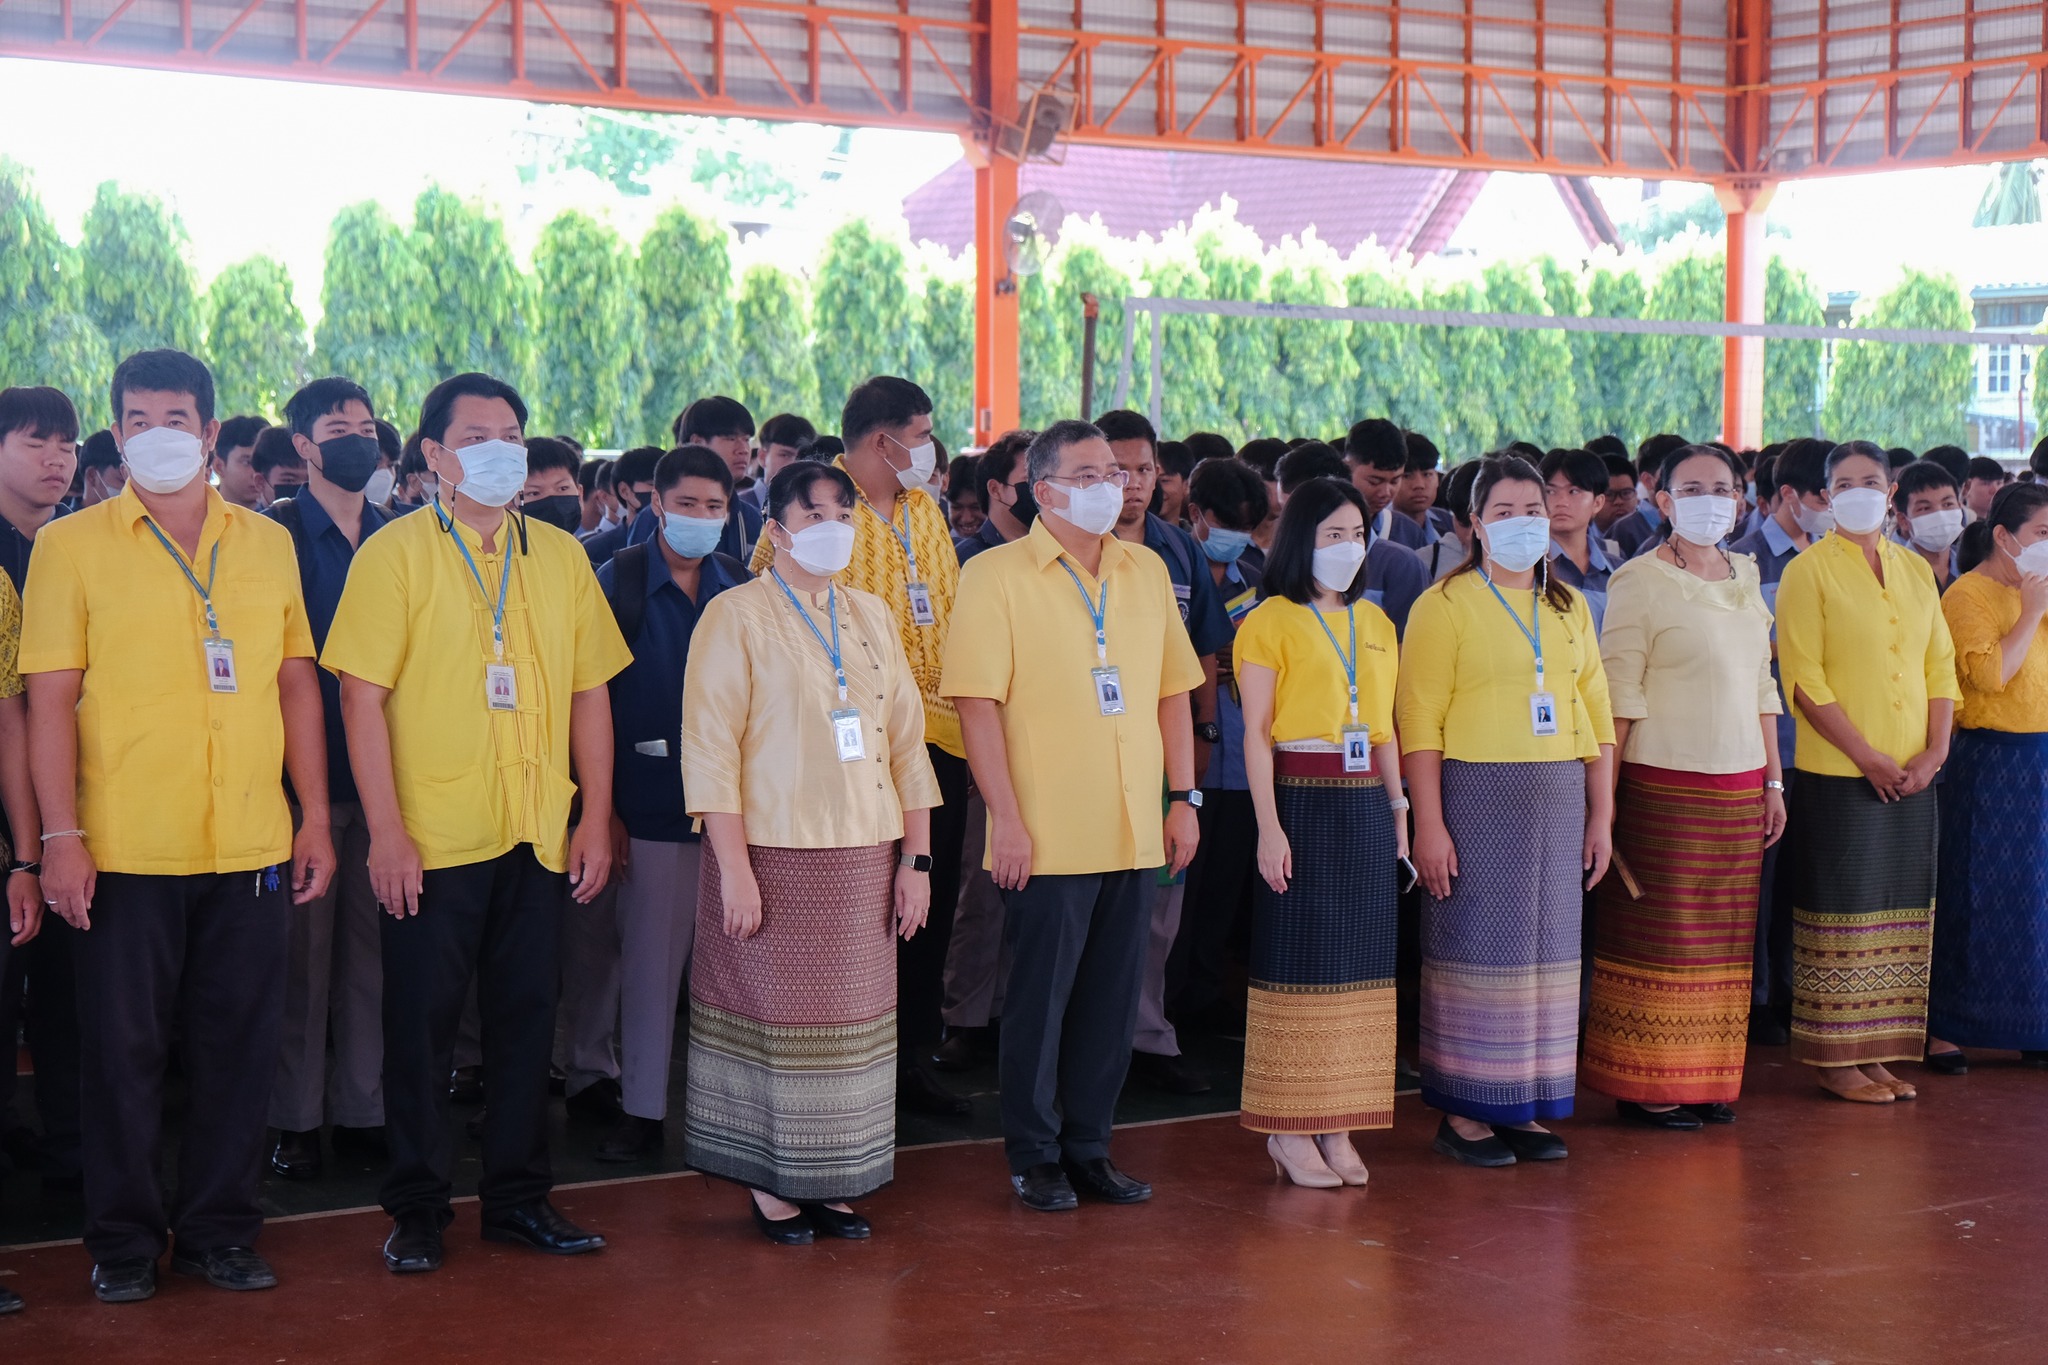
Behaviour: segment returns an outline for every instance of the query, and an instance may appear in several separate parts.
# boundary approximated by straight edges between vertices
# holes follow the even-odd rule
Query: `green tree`
[[[725,227],[680,205],[664,210],[642,240],[637,266],[638,295],[648,331],[638,344],[652,377],[645,400],[640,429],[649,434],[667,431],[680,411],[697,397],[731,393],[737,379],[733,350],[734,307],[729,235]],[[772,414],[755,412],[757,422]]]
[[[1273,401],[1272,375],[1275,347],[1273,323],[1268,319],[1224,316],[1217,321],[1217,352],[1222,381],[1220,400],[1223,433],[1239,443],[1263,436],[1285,436],[1285,414]],[[1227,216],[1198,226],[1194,238],[1199,265],[1210,282],[1212,299],[1255,303],[1265,298],[1265,269],[1256,236]]]
[[[405,415],[391,418],[403,431],[437,376],[432,342],[425,273],[408,235],[372,200],[340,209],[330,227],[322,285],[322,317],[315,333],[316,368],[323,373],[344,375],[365,386],[380,413]]]
[[[33,382],[57,388],[70,397],[86,430],[108,424],[110,417],[108,385],[116,362],[102,333],[82,312],[57,313],[44,329],[39,369],[35,370]],[[107,413],[107,418],[95,418],[94,413]]]
[[[801,280],[765,262],[748,266],[741,279],[736,305],[737,396],[760,420],[785,410],[803,415],[828,432],[838,424],[838,408],[826,412],[820,404],[809,348],[809,307]]]
[[[308,378],[309,353],[306,325],[293,297],[291,279],[284,264],[261,254],[224,268],[207,289],[207,353],[216,383],[216,410],[222,414],[253,413],[273,418],[281,414],[285,400]]]
[[[2042,207],[2039,189],[2040,171],[2033,163],[2019,162],[2000,165],[1993,170],[1991,179],[1973,217],[1974,228],[2040,223],[2042,219]]]
[[[1593,412],[1599,401],[1598,382],[1593,372],[1594,354],[1591,344],[1595,334],[1575,332],[1557,333],[1563,341],[1571,357],[1575,411],[1573,428],[1560,444],[1576,447],[1599,431],[1593,425]],[[1546,255],[1536,262],[1544,298],[1551,312],[1558,316],[1585,316],[1588,312],[1583,272]]]
[[[580,133],[559,158],[559,167],[587,171],[610,184],[621,195],[641,198],[652,193],[645,177],[674,159],[680,145],[674,128],[636,117],[594,110],[584,112]]]
[[[1616,434],[1632,447],[1643,437],[1641,402],[1651,338],[1629,333],[1592,333],[1585,336],[1586,380],[1580,395],[1582,439],[1601,434]],[[1587,284],[1587,313],[1595,318],[1640,319],[1646,315],[1649,294],[1633,265],[1596,268]]]
[[[1342,434],[1350,424],[1349,401],[1358,383],[1359,365],[1350,347],[1350,322],[1309,319],[1282,319],[1275,322],[1274,381],[1289,433],[1328,441]],[[1272,302],[1328,306],[1342,303],[1345,296],[1337,278],[1323,261],[1306,250],[1283,255],[1268,284]]]
[[[1501,331],[1500,343],[1509,378],[1498,394],[1498,420],[1505,431],[1546,449],[1575,445],[1583,438],[1571,350],[1563,331]],[[1538,272],[1533,267],[1496,263],[1483,272],[1488,311],[1527,315],[1552,315]]]
[[[421,339],[429,368],[436,379],[475,370],[494,375],[523,390],[533,379],[535,302],[534,281],[517,265],[502,222],[480,205],[468,203],[437,185],[424,191],[416,202],[411,246],[419,264],[426,332]]]
[[[828,238],[814,281],[813,319],[815,336],[813,353],[821,402],[836,411],[854,387],[875,374],[914,377],[920,295],[914,294],[904,250],[893,238],[881,234],[863,218],[840,225]]]
[[[1765,348],[1764,440],[1779,441],[1814,435],[1818,423],[1818,390],[1823,342],[1770,340]],[[1820,327],[1825,321],[1825,301],[1806,275],[1774,255],[1769,261],[1766,278],[1765,319],[1768,323]]]
[[[1113,404],[1125,314],[1124,300],[1133,292],[1130,278],[1093,242],[1068,243],[1059,254],[1054,316],[1061,374],[1067,378],[1061,413],[1092,419]],[[1084,294],[1094,294],[1099,301],[1097,374],[1094,413],[1080,413],[1080,377],[1084,338]],[[1133,384],[1127,403],[1138,411],[1148,411],[1150,392],[1150,316],[1139,314],[1133,361]]]
[[[48,384],[66,391],[86,422],[94,420],[87,414],[100,412],[111,363],[104,338],[82,311],[78,259],[46,215],[26,168],[0,156],[0,385]]]
[[[1347,418],[1352,421],[1380,415],[1437,440],[1442,436],[1444,417],[1443,395],[1433,356],[1424,344],[1424,330],[1412,324],[1353,322],[1349,339],[1358,374]],[[1350,275],[1346,281],[1347,304],[1352,307],[1414,309],[1418,303],[1407,286],[1382,259]]]
[[[1018,280],[1020,419],[1027,429],[1040,429],[1054,421],[1075,415],[1078,396],[1078,381],[1073,352],[1066,347],[1061,331],[1064,292],[1044,272]],[[1102,390],[1105,398],[1113,395],[1120,336],[1107,341],[1108,383]]]
[[[1825,409],[1827,430],[1839,439],[1867,439],[1917,450],[1965,440],[1965,414],[1975,373],[1969,346],[1853,342],[1838,343]],[[1908,269],[1899,283],[1857,314],[1856,325],[1878,328],[1968,330],[1973,326],[1970,305],[1954,277]]]
[[[197,351],[200,328],[196,286],[187,254],[189,244],[182,223],[152,195],[124,193],[110,180],[101,184],[83,223],[80,246],[83,309],[107,339],[116,357],[155,347],[173,347],[190,352]]]
[[[967,280],[934,273],[927,276],[924,297],[923,361],[920,380],[934,404],[934,434],[953,452],[972,440],[974,421],[975,323],[972,285]]]
[[[1217,346],[1217,318],[1203,314],[1169,314],[1163,320],[1163,369],[1167,380],[1161,400],[1165,433],[1176,439],[1196,430],[1214,430],[1223,420],[1223,381]],[[1161,252],[1148,260],[1144,272],[1152,297],[1209,298],[1209,284],[1191,250]],[[1099,409],[1113,396],[1121,349],[1121,334],[1100,328],[1096,379]]]
[[[1695,442],[1711,439],[1720,432],[1724,343],[1718,337],[1649,337],[1645,367],[1641,375],[1637,439],[1655,432],[1673,432]],[[1669,263],[1650,294],[1647,316],[1669,320],[1720,321],[1725,307],[1725,280],[1721,255],[1693,254],[1680,255]]]
[[[540,336],[538,373],[534,391],[537,429],[564,432],[591,446],[631,445],[663,435],[639,430],[647,374],[634,358],[643,334],[631,250],[615,230],[576,210],[563,211],[541,231],[532,262],[539,289]]]
[[[1515,438],[1519,433],[1501,431],[1497,414],[1499,394],[1516,381],[1508,373],[1498,332],[1483,327],[1418,327],[1419,341],[1438,373],[1442,396],[1442,425],[1435,439],[1449,458],[1456,461],[1494,450],[1500,440]],[[1424,289],[1422,307],[1450,311],[1485,311],[1485,302],[1478,285],[1465,280]]]

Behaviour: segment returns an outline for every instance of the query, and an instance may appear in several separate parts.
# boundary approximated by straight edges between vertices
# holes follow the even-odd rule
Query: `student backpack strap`
[[[630,649],[635,646],[644,619],[650,569],[650,544],[645,542],[620,550],[612,559],[612,586],[608,600],[621,633]]]

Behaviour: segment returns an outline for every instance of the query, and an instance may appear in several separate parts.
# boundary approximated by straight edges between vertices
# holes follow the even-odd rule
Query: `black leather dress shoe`
[[[1748,1027],[1748,1042],[1755,1046],[1786,1046],[1790,1040],[1789,1030],[1785,1025],[1774,1020],[1753,1017]]]
[[[1152,1197],[1153,1189],[1149,1184],[1134,1179],[1119,1171],[1107,1157],[1080,1161],[1067,1160],[1062,1162],[1062,1169],[1075,1189],[1086,1192],[1090,1197],[1114,1204],[1125,1205],[1145,1202]]]
[[[933,1066],[944,1072],[963,1072],[973,1068],[979,1059],[979,1036],[985,1029],[948,1029],[945,1039],[932,1050],[930,1059]]]
[[[1209,1079],[1181,1055],[1170,1056],[1134,1050],[1129,1074],[1131,1078],[1162,1092],[1180,1095],[1195,1095],[1209,1092],[1213,1087]]]
[[[1073,1186],[1059,1164],[1050,1162],[1035,1165],[1023,1173],[1010,1176],[1013,1189],[1027,1208],[1040,1212],[1068,1211],[1078,1208],[1078,1198]]]
[[[25,1302],[19,1294],[4,1286],[0,1286],[0,1316],[19,1312],[25,1307]]]
[[[398,1216],[382,1249],[386,1267],[392,1274],[415,1274],[437,1271],[443,1263],[443,1235],[441,1220],[432,1214],[410,1213]]]
[[[969,1101],[946,1088],[925,1068],[912,1062],[907,1062],[898,1068],[897,1107],[913,1112],[937,1116],[964,1116],[972,1110]]]
[[[361,1161],[378,1162],[389,1161],[388,1143],[384,1127],[349,1127],[337,1124],[330,1130],[330,1142],[337,1157],[346,1157]]]
[[[1702,1126],[1701,1118],[1682,1106],[1668,1110],[1651,1110],[1636,1102],[1616,1101],[1617,1114],[1624,1121],[1644,1126],[1674,1131],[1694,1131]]]
[[[1733,1124],[1736,1120],[1736,1112],[1729,1104],[1718,1102],[1698,1104],[1690,1104],[1682,1107],[1694,1115],[1704,1124]]]
[[[456,1067],[451,1073],[449,1095],[451,1102],[460,1105],[473,1105],[483,1103],[484,1095],[481,1068],[476,1066]]]
[[[157,1289],[157,1264],[155,1259],[137,1257],[119,1259],[97,1264],[93,1268],[91,1282],[96,1297],[101,1303],[112,1304],[139,1302],[153,1298]]]
[[[2019,1055],[2022,1064],[2039,1068],[2048,1068],[2048,1050],[2020,1050]]]
[[[571,1116],[585,1121],[607,1125],[615,1125],[624,1114],[622,1106],[622,1092],[619,1082],[610,1078],[602,1078],[569,1096],[565,1100],[566,1109]]]
[[[277,1278],[269,1264],[251,1248],[244,1246],[230,1246],[189,1253],[181,1249],[174,1252],[171,1266],[176,1272],[202,1278],[216,1288],[237,1292],[265,1290],[277,1287]]]
[[[1924,1057],[1924,1064],[1928,1070],[1944,1075],[1956,1076],[1968,1074],[1969,1064],[1966,1055],[1959,1049],[1951,1049],[1943,1052],[1925,1052]]]
[[[783,1219],[770,1219],[750,1194],[748,1201],[756,1227],[770,1242],[788,1247],[810,1245],[814,1242],[814,1229],[807,1212],[802,1210],[795,1216]]]
[[[300,1132],[281,1130],[270,1157],[270,1166],[274,1173],[285,1180],[305,1181],[317,1178],[322,1172],[322,1159],[319,1130]]]
[[[1421,1088],[1421,1076],[1418,1070],[1405,1059],[1397,1056],[1395,1064],[1395,1095],[1401,1095],[1419,1093]]]
[[[547,1254],[566,1256],[583,1254],[603,1249],[607,1243],[602,1236],[588,1232],[569,1222],[544,1198],[517,1208],[488,1216],[483,1220],[482,1235],[485,1240],[524,1245]]]
[[[1441,1123],[1432,1143],[1433,1150],[1466,1165],[1485,1168],[1496,1168],[1515,1165],[1517,1159],[1513,1150],[1497,1135],[1476,1139],[1464,1138],[1445,1118]]]
[[[816,1234],[848,1240],[868,1240],[873,1233],[869,1221],[857,1214],[832,1209],[823,1204],[802,1204],[801,1208]]]
[[[1519,1161],[1542,1161],[1561,1160],[1568,1157],[1568,1149],[1562,1138],[1551,1132],[1532,1131],[1503,1126],[1495,1126],[1495,1133],[1515,1155]]]
[[[664,1125],[662,1120],[647,1119],[623,1113],[616,1124],[594,1151],[595,1160],[610,1163],[628,1163],[659,1155],[664,1146]]]

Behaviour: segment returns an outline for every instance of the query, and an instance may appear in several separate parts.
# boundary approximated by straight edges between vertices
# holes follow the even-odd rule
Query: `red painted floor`
[[[1969,1078],[1921,1077],[1921,1100],[1875,1109],[1825,1099],[1779,1052],[1753,1052],[1749,1094],[1736,1126],[1681,1135],[1619,1127],[1607,1102],[1583,1093],[1569,1161],[1486,1172],[1458,1167],[1428,1151],[1436,1115],[1404,1099],[1395,1128],[1360,1143],[1375,1178],[1366,1192],[1301,1190],[1275,1183],[1257,1140],[1226,1117],[1123,1130],[1119,1160],[1160,1189],[1149,1206],[1038,1216],[1010,1199],[996,1146],[966,1145],[901,1153],[896,1185],[863,1206],[879,1228],[873,1243],[776,1249],[753,1233],[738,1190],[686,1176],[559,1191],[562,1208],[612,1238],[603,1255],[560,1262],[475,1240],[475,1205],[461,1205],[442,1273],[400,1281],[380,1269],[385,1220],[373,1211],[272,1224],[262,1244],[285,1282],[277,1292],[235,1297],[168,1273],[155,1302],[116,1309],[94,1304],[78,1245],[0,1253],[0,1275],[31,1300],[26,1314],[0,1321],[0,1361],[779,1361],[1507,1361],[2038,1362],[2048,1359],[2047,1075],[1987,1057]]]

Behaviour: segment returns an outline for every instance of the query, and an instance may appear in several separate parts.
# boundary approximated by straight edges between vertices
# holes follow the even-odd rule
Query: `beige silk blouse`
[[[925,747],[925,709],[889,610],[879,597],[838,587],[839,634],[849,696],[842,704],[827,651],[798,614],[803,609],[829,643],[833,633],[827,610],[799,592],[794,606],[772,574],[713,597],[693,634],[684,690],[680,759],[690,815],[741,814],[749,845],[785,848],[868,848],[903,836],[903,811],[937,807],[942,799]],[[866,754],[858,761],[841,762],[831,713],[844,708],[859,710]]]

